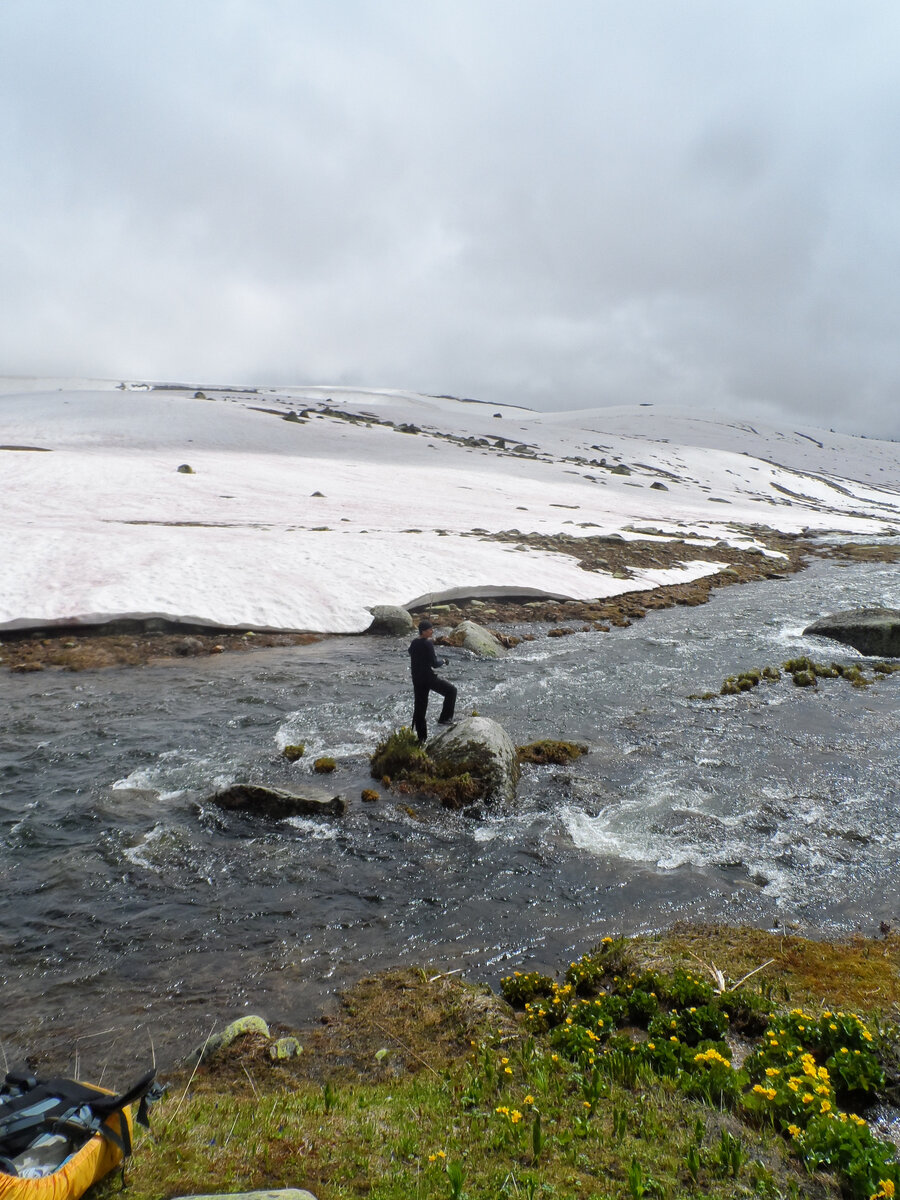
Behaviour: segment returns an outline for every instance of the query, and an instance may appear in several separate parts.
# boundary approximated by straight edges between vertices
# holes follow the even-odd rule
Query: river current
[[[718,690],[725,675],[803,654],[848,662],[860,656],[846,648],[802,636],[804,625],[829,610],[900,603],[897,566],[820,563],[788,579],[720,589],[706,606],[655,611],[626,629],[524,643],[502,661],[477,661],[457,651],[446,674],[458,684],[461,714],[474,709],[501,722],[518,743],[551,736],[586,741],[592,752],[568,768],[526,767],[515,810],[467,818],[426,801],[384,793],[375,805],[358,801],[375,741],[411,717],[406,641],[365,636],[133,670],[0,676],[5,718],[0,747],[0,953],[4,975],[3,1048],[10,1062],[29,1053],[64,1068],[141,1067],[153,1053],[164,1066],[235,1016],[254,1011],[295,1026],[315,1018],[346,982],[390,965],[416,963],[492,982],[513,969],[557,966],[607,934],[661,928],[680,918],[794,928],[809,934],[860,931],[872,935],[898,914],[900,673],[861,691],[838,679],[800,690],[788,678],[739,697],[692,701],[690,694]],[[239,779],[291,785],[310,777],[312,759],[327,752],[341,764],[331,783],[351,801],[345,818],[269,823],[220,811],[206,801],[215,788]],[[292,766],[279,755],[283,744],[303,741],[307,754]]]

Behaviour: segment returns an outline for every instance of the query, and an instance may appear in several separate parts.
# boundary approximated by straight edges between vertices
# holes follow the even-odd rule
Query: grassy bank
[[[193,1073],[175,1074],[128,1169],[127,1192],[134,1200],[262,1187],[306,1186],[322,1200],[350,1197],[603,1197],[888,1197],[900,1179],[888,1148],[873,1135],[866,1121],[874,1100],[895,1098],[900,1074],[895,1018],[900,997],[900,938],[830,944],[742,929],[677,927],[665,936],[608,941],[552,979],[529,973],[503,982],[508,1000],[429,969],[394,972],[364,981],[347,993],[338,1016],[300,1035],[304,1053],[283,1062],[271,1058],[272,1039],[247,1034]],[[119,1185],[110,1179],[98,1191],[111,1195]]]

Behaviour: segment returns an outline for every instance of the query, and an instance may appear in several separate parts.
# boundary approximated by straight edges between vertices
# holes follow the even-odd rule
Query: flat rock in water
[[[397,636],[409,634],[414,630],[414,621],[407,610],[396,606],[383,605],[373,607],[369,609],[372,615],[372,622],[366,631],[367,633],[382,634]]]
[[[804,630],[804,635],[816,635],[826,637],[851,646],[864,655],[882,657],[900,657],[900,609],[871,608],[834,613],[819,619]]]
[[[461,646],[480,657],[500,657],[505,654],[505,650],[491,632],[474,622],[466,620],[462,622],[452,631],[451,638],[456,639],[462,637]]]
[[[345,797],[311,787],[305,787],[301,793],[249,783],[244,785],[239,783],[220,791],[209,797],[209,801],[229,811],[242,811],[271,819],[280,820],[296,816],[322,815],[342,816],[346,809]]]
[[[514,801],[520,771],[516,749],[503,727],[491,719],[482,717],[468,717],[439,733],[427,743],[427,752],[436,764],[450,766],[462,772],[467,770],[483,778],[486,784],[485,800]]]

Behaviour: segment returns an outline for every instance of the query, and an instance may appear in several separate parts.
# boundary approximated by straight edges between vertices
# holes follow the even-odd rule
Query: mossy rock
[[[281,1061],[297,1057],[302,1053],[303,1048],[297,1038],[292,1036],[285,1036],[273,1041],[269,1048],[269,1054],[272,1059],[276,1061]]]
[[[503,656],[505,652],[504,648],[497,637],[490,631],[471,621],[466,620],[460,623],[451,633],[450,638],[451,644],[460,645],[478,657],[485,658],[495,658]]]
[[[332,773],[336,768],[337,764],[333,757],[323,756],[314,761],[313,768],[316,773],[323,774]]]
[[[370,760],[371,775],[403,791],[416,790],[439,799],[448,808],[465,808],[480,799],[513,798],[519,770],[515,750],[509,738],[499,725],[485,718],[469,717],[442,732],[429,742],[427,749],[420,744],[414,732],[407,727],[400,728],[378,745]]]
[[[375,789],[362,789],[361,796],[361,800],[364,802],[371,803],[379,800],[379,794]]]
[[[791,675],[795,687],[816,687],[816,673],[810,670],[797,670]]]
[[[428,751],[442,775],[472,776],[478,783],[480,795],[489,800],[498,800],[509,803],[514,799],[520,771],[516,749],[505,731],[496,721],[483,717],[468,717],[437,735],[429,744]]]
[[[587,746],[566,741],[550,740],[539,740],[532,743],[516,747],[517,756],[520,763],[529,763],[539,765],[563,765],[575,760],[588,752]]]
[[[285,745],[282,750],[282,756],[290,762],[296,761],[304,755],[305,751],[305,744],[303,743]]]
[[[194,474],[195,472],[193,468],[188,464],[182,464],[177,467],[177,473],[186,474]]]
[[[248,1015],[231,1022],[221,1033],[210,1036],[204,1044],[196,1048],[188,1058],[192,1061],[207,1062],[213,1057],[227,1050],[240,1038],[252,1035],[270,1040],[271,1036],[268,1024],[262,1017],[255,1015]]]

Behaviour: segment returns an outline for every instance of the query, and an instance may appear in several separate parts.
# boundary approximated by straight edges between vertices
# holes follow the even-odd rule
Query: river
[[[488,812],[476,821],[421,800],[384,794],[376,805],[359,802],[374,742],[410,717],[406,642],[364,636],[130,670],[0,676],[6,715],[0,751],[0,953],[4,969],[3,1046],[10,1063],[29,1054],[60,1069],[137,1069],[154,1054],[163,1067],[232,1017],[253,1011],[294,1026],[315,1018],[349,980],[395,964],[416,963],[494,983],[515,967],[555,968],[608,933],[656,929],[682,918],[795,928],[805,933],[878,932],[879,923],[897,919],[899,673],[861,691],[838,679],[800,690],[788,678],[739,697],[692,701],[690,694],[718,689],[725,675],[803,653],[849,661],[854,651],[802,638],[804,625],[825,612],[862,605],[898,605],[898,571],[895,564],[841,565],[825,560],[790,578],[718,590],[706,606],[655,611],[629,628],[524,643],[503,660],[485,663],[458,653],[446,673],[459,685],[461,713],[475,709],[502,722],[517,743],[550,736],[586,741],[592,752],[568,768],[526,768],[515,812]],[[216,787],[240,778],[289,785],[309,776],[312,759],[327,752],[340,762],[331,782],[351,800],[345,818],[272,824],[220,811],[206,801]],[[305,741],[305,757],[292,766],[279,755],[282,744]]]

